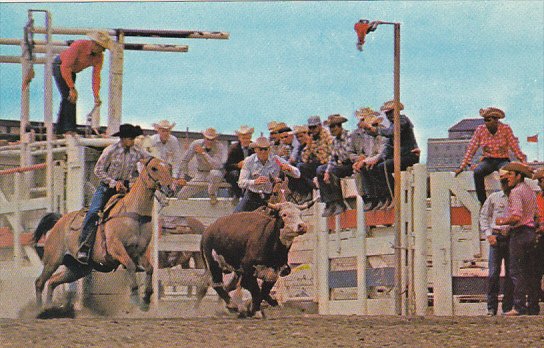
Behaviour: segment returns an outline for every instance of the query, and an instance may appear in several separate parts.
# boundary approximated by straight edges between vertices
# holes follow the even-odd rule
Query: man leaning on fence
[[[480,229],[484,233],[489,244],[488,269],[488,279],[487,302],[488,315],[493,316],[497,314],[498,306],[498,297],[500,286],[500,276],[502,264],[504,259],[505,270],[502,305],[502,312],[507,313],[512,309],[513,303],[513,286],[510,274],[510,267],[508,226],[498,226],[494,223],[498,217],[505,217],[508,207],[508,195],[510,191],[506,174],[508,172],[500,170],[500,176],[501,190],[490,194],[484,203],[480,212]]]

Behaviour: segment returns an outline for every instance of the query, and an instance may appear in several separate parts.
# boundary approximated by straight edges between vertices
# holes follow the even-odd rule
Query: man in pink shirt
[[[504,315],[513,316],[525,314],[535,315],[539,313],[539,293],[540,283],[537,279],[538,271],[535,266],[538,255],[536,251],[536,238],[535,217],[538,211],[535,193],[524,180],[532,175],[532,170],[526,165],[519,162],[512,162],[501,168],[507,172],[508,186],[511,190],[508,200],[508,213],[506,217],[496,219],[496,225],[501,226],[507,225],[511,227],[510,232],[510,274],[514,287],[514,308]]]
[[[485,202],[486,196],[484,178],[488,175],[499,169],[510,161],[509,150],[511,150],[519,161],[526,163],[526,155],[522,152],[510,126],[499,121],[505,117],[505,113],[500,109],[493,107],[489,107],[484,109],[480,109],[480,115],[484,118],[485,124],[477,127],[473,136],[468,146],[463,160],[459,167],[455,172],[456,176],[464,170],[471,162],[474,155],[480,146],[483,150],[483,158],[474,171],[474,177],[475,187],[478,199],[481,205]]]
[[[76,102],[78,97],[78,93],[75,87],[76,74],[88,67],[93,66],[92,81],[95,106],[101,105],[100,95],[101,71],[104,57],[103,50],[112,48],[112,41],[109,35],[105,32],[96,32],[91,32],[87,34],[92,40],[77,40],[72,43],[68,49],[55,58],[53,66],[53,74],[57,86],[61,94],[61,100],[56,127],[56,134],[75,134],[76,130]]]

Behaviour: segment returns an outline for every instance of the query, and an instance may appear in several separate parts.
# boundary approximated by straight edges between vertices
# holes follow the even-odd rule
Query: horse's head
[[[174,191],[172,190],[171,185],[174,180],[171,175],[171,165],[155,157],[152,157],[146,160],[141,160],[141,162],[144,166],[144,168],[141,172],[140,175],[144,181],[146,188],[152,189],[154,190],[159,189],[165,196],[170,197],[174,196]]]

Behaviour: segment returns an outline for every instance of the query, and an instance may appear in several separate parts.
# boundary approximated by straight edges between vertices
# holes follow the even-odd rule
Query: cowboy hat
[[[138,128],[129,123],[120,125],[119,131],[113,134],[112,136],[117,136],[121,138],[130,138],[134,139],[135,138],[139,135],[143,134],[141,127],[138,131],[139,126]]]
[[[268,123],[267,126],[268,130],[271,132],[273,131],[277,124],[277,122],[276,121],[272,121]]]
[[[393,100],[391,100],[386,102],[381,106],[380,110],[386,112],[394,109],[395,105],[395,101]],[[404,108],[403,104],[399,102],[399,111],[404,109]]]
[[[306,132],[306,134],[309,130],[307,126],[305,125],[297,125],[299,126],[294,126],[293,134],[297,134]]]
[[[203,136],[207,139],[212,140],[218,137],[218,134],[215,129],[210,127],[211,128],[208,128],[202,132]]]
[[[168,120],[162,120],[157,123],[153,123],[153,127],[156,129],[154,130],[163,129],[171,130],[176,124],[175,122],[171,124]]]
[[[238,135],[242,135],[253,134],[254,132],[254,128],[250,128],[250,127],[246,125],[241,125],[239,129],[235,131],[235,134]]]
[[[269,148],[270,146],[270,141],[265,137],[259,137],[253,142],[248,146],[251,148],[257,148],[255,147],[264,148]]]
[[[291,129],[286,123],[282,122],[278,123],[274,129],[274,132],[278,133],[282,133],[291,131]]]
[[[333,125],[340,124],[347,122],[347,118],[339,114],[331,114],[333,115],[329,115],[327,120],[324,121],[324,125],[329,126],[329,127]]]
[[[310,116],[307,121],[307,126],[316,126],[321,125],[321,121],[320,116],[316,115],[314,116]]]
[[[511,162],[500,168],[503,170],[509,171],[513,171],[518,173],[523,174],[528,177],[531,178],[533,173],[532,169],[528,166],[527,165],[520,162]]]
[[[372,108],[368,107],[362,107],[355,111],[355,117],[358,117],[356,118],[361,119],[370,116],[378,116],[380,115],[379,112],[374,111]]]
[[[112,39],[111,38],[107,32],[103,31],[93,31],[88,33],[87,32],[87,36],[93,40],[95,42],[104,48],[107,49],[111,50],[113,45]]]
[[[487,107],[489,108],[481,109],[479,110],[480,116],[485,117],[483,118],[490,117],[495,117],[501,119],[505,117],[505,112],[500,109],[493,107]]]
[[[541,178],[544,178],[544,167],[540,167],[542,168],[537,169],[534,173],[532,178],[535,180],[537,180]]]

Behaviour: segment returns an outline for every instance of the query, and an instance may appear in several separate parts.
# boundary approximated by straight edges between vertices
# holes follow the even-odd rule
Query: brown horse
[[[46,283],[49,279],[46,304],[51,304],[54,289],[59,285],[77,280],[87,275],[94,269],[104,272],[112,271],[122,264],[128,271],[131,289],[131,302],[139,303],[138,285],[136,275],[137,266],[140,265],[146,271],[145,292],[141,306],[142,310],[148,310],[152,291],[152,278],[153,268],[146,252],[152,236],[151,216],[155,190],[158,189],[170,198],[174,193],[170,186],[173,182],[170,165],[156,158],[151,158],[147,160],[142,160],[143,168],[131,190],[110,209],[99,226],[92,253],[92,261],[87,265],[83,265],[75,261],[72,256],[77,253],[79,236],[84,215],[81,211],[71,212],[65,215],[58,220],[46,237],[43,257],[44,269],[35,282],[37,305],[42,306],[42,292]],[[33,236],[36,242],[48,231],[44,228],[37,228]],[[53,274],[63,263],[67,267]],[[108,204],[115,200],[114,195]]]

